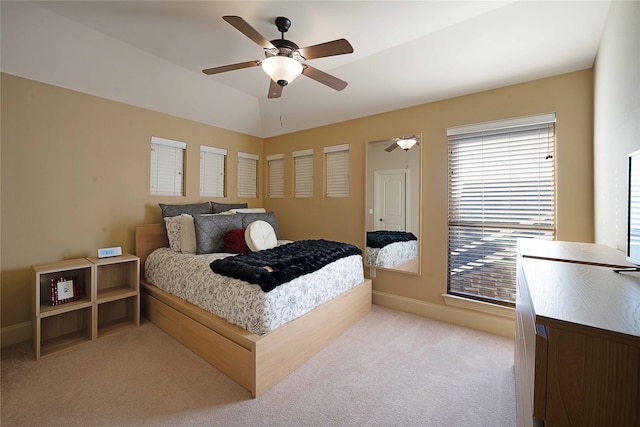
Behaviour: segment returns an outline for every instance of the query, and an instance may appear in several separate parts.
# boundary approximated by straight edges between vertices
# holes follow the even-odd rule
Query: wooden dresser
[[[582,427],[595,426],[640,427],[640,272],[616,274],[612,268],[629,266],[622,252],[603,245],[567,242],[544,241],[532,239],[518,241],[515,362],[517,417],[517,426],[577,426]]]

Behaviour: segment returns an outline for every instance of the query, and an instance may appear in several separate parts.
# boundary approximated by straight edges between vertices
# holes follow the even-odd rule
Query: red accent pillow
[[[227,231],[223,237],[223,252],[230,253],[244,253],[250,251],[246,243],[244,235],[245,233],[245,229],[233,229],[228,231]]]

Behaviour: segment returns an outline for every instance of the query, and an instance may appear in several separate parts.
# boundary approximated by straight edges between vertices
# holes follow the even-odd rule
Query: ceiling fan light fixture
[[[281,86],[285,86],[293,81],[297,77],[302,74],[303,68],[302,64],[298,61],[290,57],[284,56],[272,56],[265,59],[261,62],[261,66],[264,72],[275,82]]]
[[[397,145],[401,147],[403,150],[407,151],[413,147],[416,143],[417,142],[415,138],[408,138],[406,139],[400,139],[397,141]]]

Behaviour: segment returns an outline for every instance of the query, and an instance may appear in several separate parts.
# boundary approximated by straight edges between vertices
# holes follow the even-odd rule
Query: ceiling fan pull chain
[[[281,127],[284,127],[283,108],[283,100],[284,96],[282,95],[280,98],[280,123]]]

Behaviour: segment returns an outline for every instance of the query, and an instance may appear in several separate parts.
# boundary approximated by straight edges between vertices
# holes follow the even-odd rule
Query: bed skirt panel
[[[244,387],[251,391],[254,387],[253,380],[254,350],[245,348],[220,334],[210,329],[144,291],[141,294],[142,314],[162,330]]]
[[[371,280],[367,279],[362,283],[297,319],[287,323],[264,335],[253,334],[142,281],[141,286],[141,310],[143,315],[161,329],[251,392],[253,398],[261,395],[369,313],[371,306]]]

